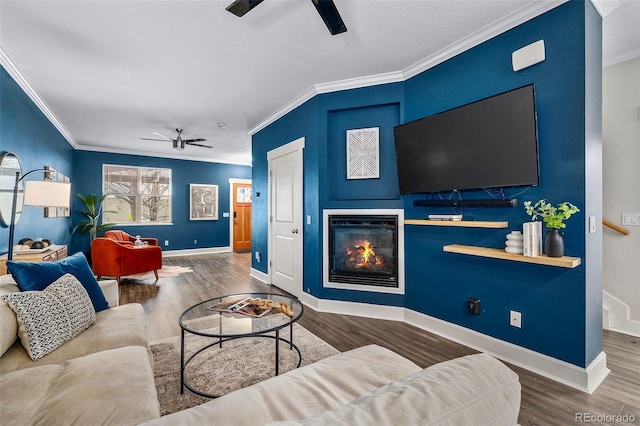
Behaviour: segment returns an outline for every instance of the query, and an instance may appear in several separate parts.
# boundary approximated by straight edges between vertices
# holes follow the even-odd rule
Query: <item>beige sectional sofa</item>
[[[375,345],[370,345],[336,355],[215,399],[196,407],[146,422],[144,426],[173,425],[220,425],[251,426],[268,424],[287,425],[404,425],[453,425],[516,425],[520,407],[520,383],[517,375],[498,360],[486,354],[472,355],[445,362],[423,369],[407,359],[385,348]]]
[[[142,306],[138,304],[129,304],[118,306],[118,289],[116,280],[99,282],[111,308],[96,313],[96,321],[92,326],[57,349],[37,361],[32,360],[18,339],[18,327],[15,313],[4,301],[0,301],[0,422],[2,426],[39,424],[54,425],[104,425],[133,425],[159,416],[159,406],[153,378],[152,360]],[[0,295],[20,291],[10,275],[2,275],[0,279]]]
[[[499,361],[486,354],[471,355],[422,369],[411,361],[383,347],[370,345],[339,354],[215,399],[196,407],[160,418],[143,310],[140,304],[118,305],[118,289],[115,281],[102,281],[100,285],[111,308],[96,313],[95,323],[73,339],[37,361],[32,361],[18,339],[16,316],[6,303],[0,299],[0,349],[4,352],[0,358],[0,425],[135,425],[216,425],[253,426],[267,424],[298,425],[463,425],[471,424],[516,425],[520,406],[520,384],[517,375]],[[19,291],[10,275],[0,276],[0,295]]]

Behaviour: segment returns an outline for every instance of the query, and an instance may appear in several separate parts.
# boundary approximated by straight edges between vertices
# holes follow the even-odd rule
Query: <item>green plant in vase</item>
[[[580,211],[576,206],[569,202],[562,202],[555,206],[547,202],[545,198],[532,205],[532,201],[526,201],[524,205],[526,213],[535,221],[540,217],[547,228],[545,243],[545,253],[550,257],[562,257],[564,254],[564,245],[563,236],[560,230],[566,227],[564,221],[570,218],[574,214]]]
[[[78,192],[77,197],[84,203],[85,210],[80,212],[88,219],[82,222],[78,222],[74,228],[73,232],[77,231],[83,234],[89,233],[90,240],[89,245],[97,236],[98,232],[103,232],[112,228],[117,225],[114,223],[100,223],[100,218],[103,213],[117,213],[115,212],[102,210],[102,203],[108,195],[104,195],[99,197],[95,194],[90,194],[84,195]]]

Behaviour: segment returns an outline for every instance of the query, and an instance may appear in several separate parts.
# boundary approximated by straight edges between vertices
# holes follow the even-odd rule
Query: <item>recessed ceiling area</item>
[[[318,85],[358,81],[374,75],[383,80],[402,79],[414,72],[442,61],[462,46],[468,47],[562,3],[556,0],[488,0],[432,1],[386,0],[375,1],[335,0],[336,6],[349,31],[332,36],[310,0],[266,0],[241,19],[224,9],[233,1],[212,0],[208,1],[0,1],[0,6],[0,62],[37,101],[73,146],[78,149],[244,164],[251,164],[251,131],[258,129],[286,107],[319,91]],[[621,0],[604,21],[604,58],[640,54],[640,22],[630,30],[627,23],[640,2]],[[156,137],[153,132],[173,136],[179,127],[185,139],[204,138],[214,149],[188,145],[183,151],[175,151],[170,143],[140,139]],[[610,34],[620,30],[615,20],[624,19],[627,32],[609,45]]]

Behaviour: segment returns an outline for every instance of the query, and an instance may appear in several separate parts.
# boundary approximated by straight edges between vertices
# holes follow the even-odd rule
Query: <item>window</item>
[[[151,168],[131,166],[103,165],[103,193],[108,195],[103,204],[103,221],[107,223],[130,224],[168,223],[172,222],[171,205],[171,169]]]

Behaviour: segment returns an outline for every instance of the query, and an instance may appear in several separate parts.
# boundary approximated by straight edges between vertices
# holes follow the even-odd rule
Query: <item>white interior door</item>
[[[302,291],[303,253],[303,235],[302,218],[303,214],[302,199],[303,194],[302,183],[303,178],[302,167],[302,150],[304,146],[304,137],[268,153],[269,169],[269,203],[270,207],[269,246],[270,263],[269,272],[271,283],[295,296],[299,297]]]

